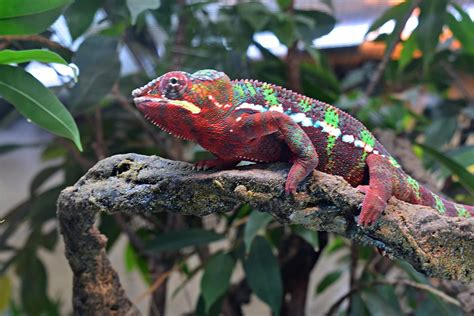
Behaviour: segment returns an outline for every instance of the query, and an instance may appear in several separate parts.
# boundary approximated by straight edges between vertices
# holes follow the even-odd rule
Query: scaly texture
[[[414,179],[405,173],[397,162],[366,128],[363,124],[338,108],[271,84],[250,80],[231,81],[224,73],[213,70],[201,70],[192,74],[176,71],[167,73],[144,86],[133,91],[134,102],[147,119],[171,134],[184,139],[195,141],[218,157],[217,159],[198,162],[197,168],[226,168],[234,166],[241,161],[270,162],[283,161],[292,163],[285,187],[286,192],[295,194],[298,184],[314,169],[341,176],[365,194],[359,223],[363,225],[373,224],[385,209],[391,196],[410,203],[431,206],[441,214],[449,216],[468,217],[474,216],[474,207],[453,203],[442,198],[423,187]]]

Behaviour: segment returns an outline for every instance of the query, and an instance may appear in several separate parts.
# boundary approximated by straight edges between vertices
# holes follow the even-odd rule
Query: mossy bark
[[[231,210],[241,203],[249,203],[253,209],[269,213],[283,223],[302,224],[315,230],[333,232],[367,245],[376,246],[390,257],[407,261],[424,274],[449,280],[474,281],[474,219],[443,217],[428,207],[413,205],[392,198],[385,212],[373,227],[365,229],[357,226],[357,215],[364,196],[341,178],[315,171],[310,179],[300,186],[298,196],[294,198],[284,194],[284,184],[288,169],[288,164],[255,165],[237,168],[232,170],[199,172],[193,171],[188,163],[167,160],[156,156],[127,154],[113,156],[99,162],[73,186],[63,190],[58,201],[58,216],[66,247],[66,254],[74,274],[74,306],[76,314],[94,314],[106,311],[118,314],[133,314],[137,312],[121,287],[118,277],[107,258],[105,252],[106,238],[93,226],[97,212],[125,212],[129,213],[168,212],[199,216]]]

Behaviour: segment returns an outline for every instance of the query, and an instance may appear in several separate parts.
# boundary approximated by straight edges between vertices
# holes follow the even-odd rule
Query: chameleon
[[[210,68],[193,72],[171,71],[132,91],[133,101],[144,117],[163,130],[179,138],[196,142],[215,155],[216,159],[204,160],[196,163],[196,169],[230,168],[242,161],[263,162],[290,162],[291,166],[285,184],[285,193],[295,195],[298,185],[315,169],[331,174],[341,176],[350,184],[365,194],[358,220],[360,226],[369,226],[374,224],[385,209],[391,196],[408,203],[430,206],[443,215],[455,217],[474,217],[474,206],[456,204],[437,195],[426,188],[402,170],[401,166],[363,124],[353,117],[336,107],[273,84],[247,79],[232,80],[224,73]]]

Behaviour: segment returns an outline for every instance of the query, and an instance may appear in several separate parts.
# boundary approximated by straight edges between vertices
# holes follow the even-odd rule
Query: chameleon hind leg
[[[362,204],[362,208],[359,220],[359,224],[365,226],[373,224],[385,209],[388,201],[392,195],[392,185],[393,170],[391,170],[391,166],[387,163],[386,159],[378,155],[372,154],[368,156],[366,161],[368,166],[369,174],[369,186],[360,186],[359,190],[365,193],[365,197]]]

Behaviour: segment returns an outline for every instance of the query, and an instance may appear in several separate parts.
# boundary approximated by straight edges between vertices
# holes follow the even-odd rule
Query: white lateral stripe
[[[355,139],[353,135],[343,135],[342,137],[342,141],[348,143],[353,143]]]
[[[338,128],[336,128],[329,124],[323,121],[317,121],[319,122],[319,126],[322,126],[322,131],[328,134],[337,138],[338,137],[341,135],[341,130]]]
[[[243,103],[237,107],[236,106],[236,110],[246,109],[250,109],[255,110],[259,112],[265,112],[266,110],[262,105],[250,103],[244,102],[246,103]]]
[[[358,147],[364,148],[365,147],[365,143],[360,140],[355,140],[354,143],[355,146]]]
[[[282,113],[284,112],[283,106],[280,104],[277,106],[272,106],[267,110],[272,111],[274,111]]]

